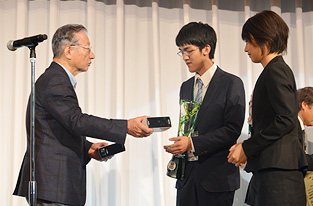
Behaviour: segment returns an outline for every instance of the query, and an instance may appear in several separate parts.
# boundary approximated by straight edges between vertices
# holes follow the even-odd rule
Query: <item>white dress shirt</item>
[[[195,78],[194,83],[194,95],[193,99],[195,100],[198,89],[197,81],[195,81],[199,78],[201,79],[203,83],[202,100],[204,100],[207,89],[212,78],[217,68],[217,65],[214,63],[201,77],[197,72],[196,75],[193,77]],[[195,150],[192,139],[191,137],[191,142],[192,148],[189,152],[188,150],[188,161],[196,161],[198,160],[198,156],[196,156],[192,153],[196,151]]]

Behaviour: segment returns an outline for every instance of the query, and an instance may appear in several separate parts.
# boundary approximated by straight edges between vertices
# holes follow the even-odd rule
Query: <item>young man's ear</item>
[[[209,56],[211,49],[212,48],[208,45],[206,45],[202,50],[203,55],[205,56]]]

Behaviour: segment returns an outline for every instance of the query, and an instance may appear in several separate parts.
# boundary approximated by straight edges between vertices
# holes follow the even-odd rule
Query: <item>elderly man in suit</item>
[[[177,190],[177,206],[199,206],[203,205],[218,206],[231,206],[233,202],[234,192],[240,187],[239,169],[227,161],[228,150],[230,146],[234,144],[241,133],[244,120],[245,110],[245,94],[242,80],[236,76],[224,71],[216,65],[213,61],[216,44],[216,34],[213,28],[207,24],[192,22],[182,28],[176,38],[176,44],[179,48],[178,54],[182,56],[189,69],[189,71],[195,73],[195,76],[184,82],[181,87],[180,92],[180,99],[187,100],[195,100],[201,103],[194,129],[197,136],[186,137],[182,136],[171,138],[170,141],[174,141],[174,144],[164,146],[167,152],[174,154],[188,153],[188,162],[186,163],[185,176],[184,180],[177,180],[176,186]]]
[[[54,56],[53,61],[43,74],[36,80],[35,129],[35,139],[36,179],[38,187],[38,205],[84,205],[86,197],[86,166],[91,158],[100,160],[97,149],[102,146],[107,145],[107,143],[92,143],[86,140],[86,136],[102,139],[121,144],[124,144],[127,133],[136,137],[143,137],[148,136],[154,131],[141,124],[141,120],[146,117],[139,117],[128,120],[118,120],[101,118],[83,113],[80,109],[75,91],[76,81],[75,76],[82,72],[86,72],[95,56],[91,49],[89,40],[86,28],[81,25],[70,24],[60,27],[55,33],[52,40],[52,47]],[[30,168],[30,146],[28,140],[27,149],[21,168],[17,184],[14,193],[16,195],[27,197]],[[29,141],[30,135],[29,126],[30,108],[30,104],[28,104],[27,111],[27,137]]]

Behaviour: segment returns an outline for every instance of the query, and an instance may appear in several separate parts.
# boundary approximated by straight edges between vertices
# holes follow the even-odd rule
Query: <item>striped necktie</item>
[[[196,81],[198,88],[197,94],[195,100],[197,102],[202,103],[202,99],[203,87],[203,83],[201,79],[199,78],[198,77]]]

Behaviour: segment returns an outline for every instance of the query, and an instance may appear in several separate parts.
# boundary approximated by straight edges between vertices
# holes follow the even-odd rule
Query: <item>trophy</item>
[[[193,136],[194,131],[194,127],[199,109],[200,109],[200,103],[193,101],[181,100],[180,107],[180,118],[178,132],[178,136],[184,136],[191,137],[192,134]],[[185,173],[185,166],[187,159],[188,161],[188,155],[186,151],[184,154],[181,154],[173,155],[167,166],[167,176],[178,179],[183,180]]]

